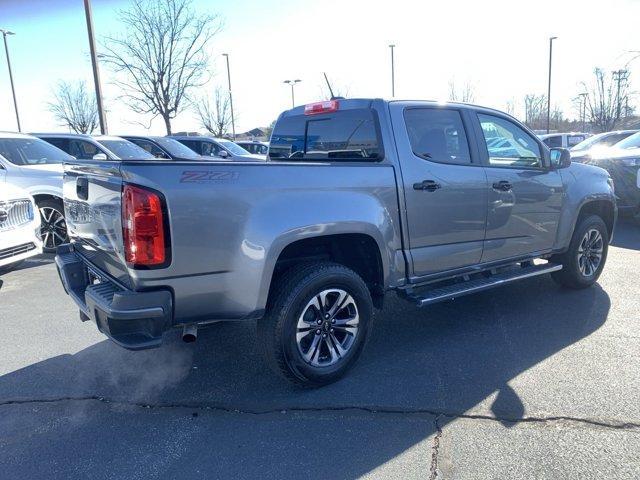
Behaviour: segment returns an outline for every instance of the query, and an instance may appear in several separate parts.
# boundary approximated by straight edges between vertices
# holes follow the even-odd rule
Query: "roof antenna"
[[[331,95],[331,100],[335,99],[331,85],[326,74],[326,72],[323,72],[324,77]]]

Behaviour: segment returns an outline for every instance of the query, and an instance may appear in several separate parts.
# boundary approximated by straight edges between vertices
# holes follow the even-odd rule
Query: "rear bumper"
[[[80,309],[83,320],[91,319],[100,331],[106,335],[117,344],[127,349],[136,350],[158,347],[162,342],[163,333],[171,328],[173,307],[171,291],[165,290],[157,290],[146,292],[137,292],[125,289],[111,281],[106,276],[95,271],[73,248],[72,244],[59,246],[55,260],[58,272],[65,291],[73,299]]]

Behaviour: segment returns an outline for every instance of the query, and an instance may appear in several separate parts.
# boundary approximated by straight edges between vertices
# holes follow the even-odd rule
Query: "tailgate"
[[[124,247],[121,214],[121,200],[122,180],[120,172],[120,162],[85,161],[66,163],[63,181],[63,192],[68,233],[77,251],[99,270],[108,274],[125,286],[130,287],[131,283],[124,257]]]

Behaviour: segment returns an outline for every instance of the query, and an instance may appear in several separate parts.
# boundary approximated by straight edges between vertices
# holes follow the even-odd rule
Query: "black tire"
[[[63,203],[59,200],[49,199],[45,199],[38,202],[37,204],[41,217],[41,237],[43,241],[43,253],[55,253],[56,249],[59,244],[68,242],[68,237],[66,223],[64,220],[64,210]],[[63,217],[63,223],[57,226],[50,229],[44,215],[44,212],[50,212],[53,210]],[[55,233],[61,236],[65,239],[61,240],[57,237],[51,240]]]
[[[592,215],[582,219],[576,227],[573,234],[568,250],[562,254],[552,257],[551,262],[563,264],[563,269],[559,271],[552,273],[552,278],[558,283],[563,286],[574,289],[579,289],[586,288],[594,284],[600,276],[606,262],[609,240],[609,235],[608,230],[604,222],[599,216]],[[590,273],[581,271],[578,258],[581,245],[586,234],[593,230],[597,230],[600,234],[602,238],[602,250],[601,259],[597,267]]]
[[[365,345],[372,324],[373,306],[370,293],[362,278],[349,268],[338,264],[326,262],[316,262],[297,265],[285,272],[274,287],[265,317],[258,322],[258,339],[269,366],[277,373],[297,385],[308,387],[316,387],[332,383],[344,375],[358,359]],[[299,324],[310,312],[313,320],[308,325],[313,325],[327,313],[323,305],[321,312],[308,304],[330,289],[339,289],[351,296],[359,320],[357,330],[346,353],[337,356],[335,363],[327,366],[313,365],[303,358],[302,348],[296,339]],[[327,324],[332,320],[327,319],[323,326],[313,327],[306,338],[319,343],[317,362],[321,360],[323,351],[332,358],[338,351],[337,347],[332,353],[328,349],[330,343],[335,341],[337,335],[341,333],[336,325],[336,333],[329,333]],[[332,294],[328,294],[325,298],[329,301]],[[311,358],[312,363],[317,356],[313,354]],[[317,340],[314,335],[321,335]],[[318,330],[326,333],[318,334]]]

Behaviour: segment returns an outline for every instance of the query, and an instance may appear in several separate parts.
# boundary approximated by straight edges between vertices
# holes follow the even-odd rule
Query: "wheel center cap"
[[[331,324],[328,320],[324,322],[322,327],[325,332],[329,332],[331,327]]]

